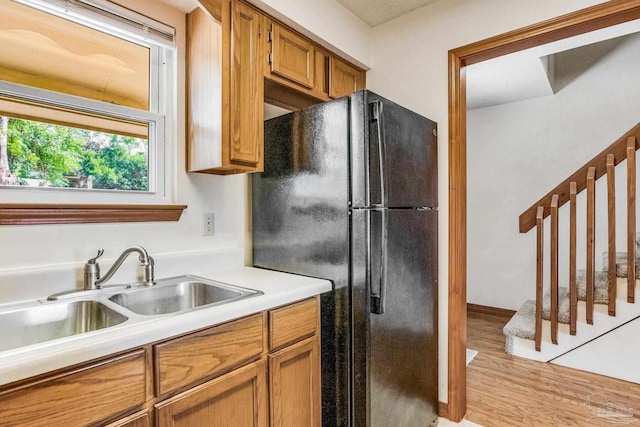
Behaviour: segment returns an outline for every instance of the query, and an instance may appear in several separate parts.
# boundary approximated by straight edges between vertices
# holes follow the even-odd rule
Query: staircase
[[[585,344],[630,321],[640,317],[640,303],[635,305],[636,278],[640,278],[640,259],[636,259],[636,248],[640,241],[640,234],[636,234],[636,152],[639,147],[640,127],[639,123],[535,203],[520,216],[520,233],[536,230],[536,299],[525,302],[504,328],[506,353],[541,361],[550,361]],[[606,176],[607,186],[606,208],[608,228],[606,236],[597,236],[606,240],[608,250],[604,255],[602,271],[595,271],[595,218],[596,212],[595,181]],[[616,227],[615,170],[626,159],[627,180],[626,209],[626,252],[616,252]],[[559,286],[558,212],[566,203],[569,210],[569,272],[568,283],[565,287]],[[585,237],[586,269],[577,271],[577,207],[576,198],[581,191],[586,191],[586,224]],[[545,222],[550,228],[548,247],[549,259],[545,265]],[[545,277],[549,283],[545,287]]]

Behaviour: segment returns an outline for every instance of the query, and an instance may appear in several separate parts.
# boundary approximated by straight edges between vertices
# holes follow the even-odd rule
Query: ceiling
[[[423,6],[433,3],[438,0],[336,0],[359,18],[372,27],[391,20]],[[195,0],[160,0],[163,2],[173,6],[187,13],[194,9],[197,6]]]
[[[197,7],[197,4],[195,0],[161,0],[162,2],[170,5],[186,13],[190,12]]]
[[[391,20],[423,6],[433,3],[438,0],[337,0],[354,14],[372,27]]]
[[[625,37],[632,37],[640,31],[640,20],[627,23],[580,35],[478,63],[467,67],[467,109],[474,109],[520,101],[537,97],[553,95],[582,73],[586,71],[600,58],[617,47]]]

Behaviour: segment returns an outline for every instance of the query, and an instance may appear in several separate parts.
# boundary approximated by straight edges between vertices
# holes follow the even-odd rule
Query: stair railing
[[[525,233],[536,227],[536,286],[535,347],[537,351],[541,350],[543,316],[543,285],[544,219],[550,215],[550,308],[551,340],[553,344],[558,344],[558,309],[559,305],[558,270],[558,209],[569,201],[569,328],[571,336],[577,333],[577,247],[576,240],[577,194],[586,189],[586,322],[593,325],[595,293],[595,182],[606,174],[607,184],[608,243],[608,289],[608,314],[615,317],[617,290],[616,267],[615,198],[615,167],[623,161],[627,159],[627,302],[634,303],[636,263],[635,251],[636,221],[636,162],[635,153],[640,147],[637,143],[640,139],[640,122],[638,124],[597,155],[521,214],[519,218],[520,232]]]

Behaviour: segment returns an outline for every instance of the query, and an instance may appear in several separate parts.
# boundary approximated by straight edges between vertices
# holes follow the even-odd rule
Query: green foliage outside
[[[10,171],[14,177],[36,179],[46,181],[53,187],[72,187],[71,179],[86,181],[87,177],[93,177],[93,189],[144,190],[148,190],[147,141],[135,138],[57,125],[48,124],[18,119],[8,118],[7,145]]]

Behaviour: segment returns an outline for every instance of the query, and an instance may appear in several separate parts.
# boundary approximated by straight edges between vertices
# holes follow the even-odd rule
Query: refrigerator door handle
[[[384,120],[383,109],[383,103],[379,99],[369,103],[371,111],[371,120],[376,122],[377,129],[379,164],[380,182],[380,198],[381,206],[387,207],[388,201],[387,196],[386,165],[386,144]]]
[[[371,291],[371,313],[380,315],[385,313],[385,305],[387,290],[388,243],[388,237],[387,233],[388,227],[388,214],[387,209],[373,210],[372,212],[380,212],[382,221],[381,222],[380,237],[381,241],[380,252],[380,276],[378,293],[375,293],[373,289]]]

